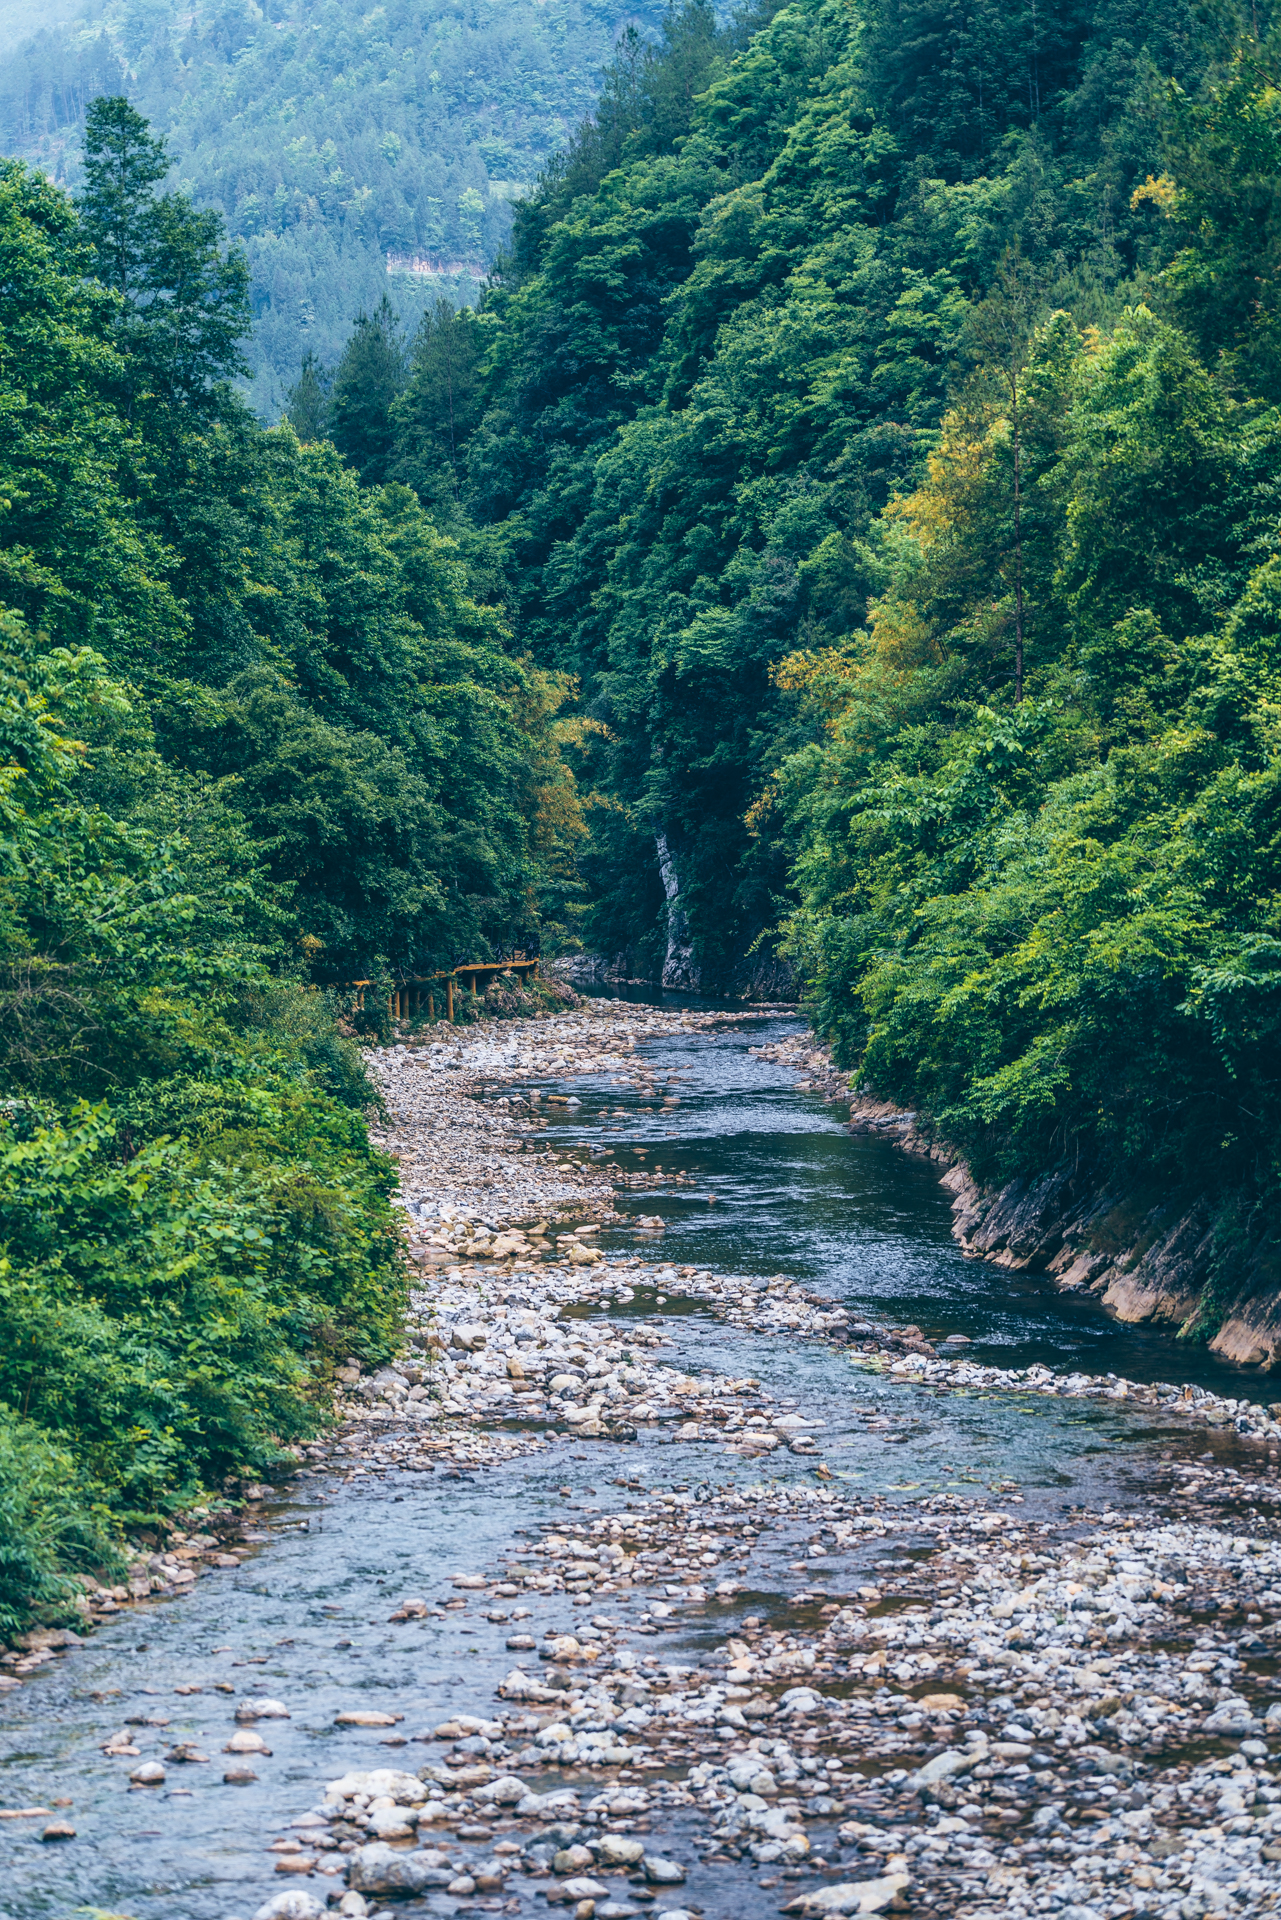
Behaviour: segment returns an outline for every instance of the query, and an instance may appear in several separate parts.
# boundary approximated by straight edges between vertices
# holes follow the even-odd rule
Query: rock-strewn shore
[[[465,1165],[431,1188],[398,1137],[422,1259],[441,1266],[415,1298],[416,1359],[352,1387],[347,1459],[444,1458],[470,1465],[571,1434],[603,1446],[631,1496],[589,1519],[553,1523],[486,1572],[459,1572],[446,1595],[402,1595],[392,1617],[405,1625],[448,1608],[473,1607],[513,1655],[505,1682],[447,1724],[385,1736],[398,1745],[428,1739],[429,1760],[318,1780],[315,1809],[278,1843],[292,1889],[260,1914],[320,1913],[328,1880],[347,1914],[375,1913],[384,1898],[437,1891],[464,1905],[523,1912],[535,1898],[571,1906],[577,1920],[698,1911],[678,1890],[713,1869],[731,1907],[735,1874],[750,1870],[788,1913],[907,1910],[929,1917],[1065,1912],[1069,1917],[1266,1912],[1281,1899],[1281,1779],[1269,1764],[1281,1717],[1271,1678],[1281,1600],[1275,1473],[1279,1429],[1267,1410],[1112,1378],[976,1366],[963,1349],[935,1351],[916,1328],[879,1328],[780,1278],[766,1283],[664,1264],[646,1252],[603,1261],[571,1221],[586,1203],[603,1220],[610,1195],[591,1167],[539,1187],[525,1160],[492,1150],[482,1220]],[[640,1288],[692,1297],[763,1336],[831,1341],[905,1384],[1105,1397],[1236,1430],[1255,1448],[1259,1476],[1204,1462],[1171,1467],[1170,1514],[1077,1513],[1065,1526],[1023,1517],[1013,1501],[939,1493],[906,1509],[826,1482],[817,1423],[777,1407],[755,1379],[686,1374],[662,1361],[662,1328],[561,1315],[573,1303],[628,1302]],[[716,1485],[658,1494],[629,1477],[631,1433],[660,1420],[740,1456],[816,1454],[813,1484]],[[486,1059],[480,1034],[428,1083],[461,1125],[495,1125],[461,1081]],[[726,1636],[699,1657],[666,1658],[662,1636],[732,1608]],[[539,1637],[521,1630],[529,1601],[563,1597],[564,1619]],[[513,1231],[518,1212],[564,1215],[559,1242],[547,1216]],[[421,1105],[399,1124],[440,1126]],[[389,1080],[422,1068],[392,1055]]]
[[[460,1612],[507,1654],[506,1678],[436,1726],[413,1725],[389,1688],[338,1717],[370,1742],[368,1765],[337,1775],[318,1767],[312,1802],[272,1841],[268,1865],[285,1883],[256,1919],[389,1915],[407,1897],[441,1913],[570,1907],[576,1920],[729,1913],[749,1896],[799,1915],[907,1910],[929,1920],[1063,1913],[1071,1920],[1265,1913],[1281,1903],[1281,1702],[1274,1677],[1281,1626],[1276,1424],[1270,1410],[1185,1389],[977,1364],[959,1336],[935,1348],[919,1329],[865,1321],[784,1277],[727,1276],[663,1260],[655,1230],[637,1222],[635,1250],[605,1257],[593,1243],[622,1179],[574,1149],[533,1155],[558,1079],[591,1071],[676,1102],[679,1083],[658,1079],[634,1047],[685,1019],[608,1005],[524,1034],[484,1027],[375,1056],[402,1171],[411,1252],[420,1269],[403,1360],[371,1377],[342,1368],[344,1425],[330,1446],[308,1449],[310,1471],[374,1478],[389,1470],[472,1472],[581,1442],[595,1447],[618,1495],[601,1511],[553,1518],[484,1566],[463,1563],[441,1591],[369,1592],[411,1649],[424,1621]],[[672,1365],[666,1325],[635,1308],[690,1302],[763,1340],[820,1341],[846,1351],[855,1396],[871,1369],[904,1389],[1096,1398],[1190,1432],[1219,1427],[1237,1462],[1171,1460],[1145,1509],[1036,1517],[1015,1494],[939,1491],[906,1503],[850,1493],[826,1466],[822,1424],[748,1375]],[[227,1782],[251,1782],[272,1721],[292,1706],[246,1689],[228,1704]],[[655,1427],[701,1446],[698,1487],[650,1490],[635,1436]],[[140,1760],[131,1723],[105,1749],[143,1791],[201,1753]],[[868,1430],[889,1446],[902,1436],[868,1408]]]
[[[567,1902],[580,1920],[623,1920],[653,1906],[654,1893],[707,1867],[761,1870],[785,1912],[865,1912],[909,1904],[915,1914],[980,1916],[1078,1909],[1074,1920],[1122,1914],[1267,1912],[1281,1896],[1281,1783],[1268,1761],[1281,1727],[1267,1622],[1281,1605],[1281,1550],[1271,1529],[1228,1530],[1199,1515],[1146,1523],[1119,1513],[1080,1517],[1069,1533],[985,1503],[941,1495],[906,1511],[820,1487],[770,1485],[641,1496],[583,1522],[554,1524],[486,1576],[459,1574],[446,1606],[465,1600],[506,1636],[515,1661],[496,1695],[420,1736],[433,1756],[409,1772],[375,1767],[327,1781],[313,1811],[282,1842],[281,1870],[346,1880],[345,1912],[370,1913],[382,1897],[441,1888],[461,1899],[479,1893]],[[780,1545],[801,1580],[694,1661],[650,1649],[664,1631],[755,1588],[753,1562]],[[520,1632],[521,1596],[564,1594],[565,1621],[538,1640]],[[1187,1617],[1207,1578],[1221,1582],[1221,1605],[1208,1620]],[[431,1608],[412,1596],[391,1616],[411,1624]],[[1192,1496],[1223,1478],[1188,1469]],[[1237,1479],[1229,1491],[1243,1505],[1259,1490]],[[260,1920],[290,1910],[268,1901]]]

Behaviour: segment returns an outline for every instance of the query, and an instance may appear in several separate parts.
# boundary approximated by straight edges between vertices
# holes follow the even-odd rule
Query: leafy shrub
[[[231,1471],[268,1469],[284,1443],[316,1432],[324,1419],[324,1402],[312,1391],[315,1367],[340,1349],[379,1359],[391,1350],[403,1297],[385,1173],[374,1164],[358,1118],[307,1089],[272,1089],[259,1082],[236,1099],[194,1082],[185,1090],[194,1122],[187,1138],[158,1137],[122,1158],[120,1116],[105,1105],[41,1124],[19,1109],[0,1136],[0,1237],[9,1253],[0,1275],[0,1399],[58,1437],[93,1483],[109,1490],[123,1518],[133,1521],[193,1497]]]
[[[39,1427],[0,1406],[0,1635],[7,1635],[24,1626],[37,1608],[47,1612],[70,1611],[73,1569],[112,1568],[118,1559],[109,1533],[88,1498],[72,1452],[49,1438]]]

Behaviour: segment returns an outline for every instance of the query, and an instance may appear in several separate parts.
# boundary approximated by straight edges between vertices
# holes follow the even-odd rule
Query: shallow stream
[[[784,1453],[758,1465],[657,1430],[625,1446],[574,1443],[473,1476],[386,1471],[348,1480],[313,1472],[264,1516],[259,1552],[238,1570],[204,1577],[187,1599],[122,1612],[78,1650],[0,1701],[0,1808],[61,1807],[77,1828],[74,1842],[41,1845],[39,1821],[0,1821],[0,1915],[5,1920],[59,1920],[88,1911],[148,1920],[244,1920],[283,1885],[265,1848],[319,1800],[322,1782],[358,1765],[421,1766],[429,1753],[412,1738],[458,1710],[484,1714],[510,1661],[501,1628],[461,1613],[392,1626],[386,1616],[403,1595],[447,1592],[451,1575],[488,1569],[513,1536],[548,1516],[618,1504],[607,1482],[628,1477],[656,1486],[814,1475],[814,1461]],[[680,1105],[665,1113],[632,1091],[591,1079],[561,1085],[583,1104],[542,1139],[608,1147],[622,1165],[689,1171],[694,1186],[625,1196],[619,1205],[667,1221],[645,1257],[762,1278],[781,1271],[884,1323],[917,1323],[930,1338],[965,1333],[978,1360],[1197,1382],[1231,1392],[1236,1375],[1161,1336],[1111,1325],[1095,1308],[1055,1297],[1044,1284],[964,1259],[949,1236],[949,1204],[935,1169],[850,1129],[818,1098],[795,1090],[795,1070],[754,1057],[748,1048],[796,1032],[796,1021],[772,1017],[644,1048],[655,1072],[678,1074]],[[927,1391],[859,1370],[843,1352],[721,1324],[673,1278],[663,1299],[652,1285],[609,1314],[660,1317],[686,1367],[754,1376],[819,1422],[826,1467],[851,1491],[887,1491],[905,1503],[941,1487],[1006,1490],[1031,1512],[1141,1502],[1155,1459],[1192,1444],[1148,1415],[1077,1401]],[[232,1690],[284,1699],[293,1717],[262,1723],[273,1751],[249,1788],[222,1783],[221,1747],[232,1732]],[[789,1584],[782,1545],[776,1575],[665,1636],[667,1651],[724,1638],[738,1615],[769,1612]],[[183,1739],[203,1748],[214,1764],[171,1768],[163,1790],[130,1790],[127,1765],[99,1750],[127,1722],[145,1758]],[[335,1713],[357,1705],[405,1715],[394,1736],[333,1725]],[[695,1868],[680,1898],[712,1915],[730,1910],[708,1870]],[[564,1598],[533,1596],[529,1632],[565,1621]],[[736,1878],[732,1909],[774,1913],[777,1903]],[[468,1904],[440,1894],[410,1909],[447,1915]],[[636,1252],[635,1234],[617,1233],[612,1249]],[[1227,1458],[1233,1440],[1195,1438]]]

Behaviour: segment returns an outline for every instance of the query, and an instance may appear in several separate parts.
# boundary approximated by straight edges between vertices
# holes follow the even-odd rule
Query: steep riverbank
[[[27,1817],[0,1823],[4,1920],[62,1915],[71,1903],[187,1920],[538,1911],[550,1900],[583,1919],[904,1909],[940,1920],[1077,1906],[1095,1915],[1178,1912],[1211,1887],[1253,1913],[1281,1896],[1281,1796],[1269,1765],[1281,1572],[1277,1522],[1281,1432],[1265,1413],[1201,1389],[1016,1360],[963,1308],[975,1336],[893,1320],[859,1289],[775,1271],[799,1143],[867,1156],[752,1046],[761,1023],[612,1004],[517,1028],[499,1022],[376,1053],[419,1273],[402,1359],[373,1376],[344,1367],[345,1425],[285,1493],[263,1498],[240,1566],[194,1582],[183,1605],[145,1599],[28,1678],[4,1700],[0,1779],[21,1780]],[[712,1222],[749,1209],[742,1163],[709,1152],[735,1126],[755,1140],[768,1112],[778,1133],[763,1161],[776,1233],[751,1259],[697,1258]],[[886,1220],[866,1243],[908,1250]]]
[[[1281,1283],[1267,1250],[1254,1254],[1226,1247],[1228,1206],[1215,1207],[1203,1196],[1184,1201],[1127,1190],[1104,1168],[1067,1164],[995,1187],[976,1182],[960,1154],[918,1115],[850,1090],[849,1077],[833,1067],[827,1049],[810,1037],[773,1048],[769,1057],[803,1072],[806,1087],[849,1106],[850,1127],[891,1139],[904,1151],[927,1159],[944,1169],[943,1184],[953,1196],[954,1235],[965,1252],[1007,1270],[1047,1276],[1059,1293],[1088,1296],[1125,1325],[1151,1323],[1203,1341],[1226,1361],[1268,1372],[1281,1354]]]

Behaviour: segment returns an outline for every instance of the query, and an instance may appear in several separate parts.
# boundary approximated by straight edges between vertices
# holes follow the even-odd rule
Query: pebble
[[[472,1096],[551,1074],[637,1075],[631,1059],[639,1040],[724,1026],[731,1015],[683,1014],[602,1002],[546,1023],[489,1022],[416,1045],[373,1050],[369,1063],[394,1121],[383,1139],[399,1159],[411,1259],[433,1276],[433,1287],[413,1297],[421,1343],[404,1362],[363,1380],[348,1366],[346,1415],[368,1425],[423,1429],[418,1453],[468,1465],[539,1450],[539,1435],[461,1433],[455,1423],[504,1411],[588,1439],[607,1437],[622,1423],[703,1412],[688,1404],[690,1387],[669,1369],[609,1370],[623,1344],[582,1320],[568,1328],[557,1320],[563,1305],[666,1288],[713,1307],[727,1322],[770,1337],[820,1338],[846,1347],[858,1369],[936,1388],[1114,1401],[1237,1433],[1281,1452],[1281,1425],[1273,1408],[1187,1386],[1129,1381],[1112,1374],[1058,1374],[1046,1367],[1006,1369],[970,1358],[966,1336],[951,1335],[938,1350],[917,1328],[878,1327],[780,1274],[769,1278],[724,1276],[636,1257],[605,1260],[597,1248],[574,1245],[570,1222],[590,1210],[593,1225],[618,1224],[608,1168],[559,1162],[554,1182],[534,1174],[514,1144],[542,1122],[524,1119],[513,1095],[497,1106]],[[731,1437],[742,1454],[822,1451],[801,1415],[770,1417]],[[485,1315],[477,1313],[476,1282],[488,1274],[507,1285],[506,1301]],[[819,1054],[799,1042],[755,1050],[773,1058]],[[658,1334],[638,1335],[629,1326],[628,1345],[662,1343]],[[547,1237],[559,1210],[560,1258]],[[742,1395],[747,1382],[721,1393]]]
[[[622,1627],[548,1637],[540,1662],[511,1669],[494,1708],[466,1718],[507,1756],[503,1766],[456,1752],[418,1771],[347,1774],[326,1788],[326,1818],[372,1824],[380,1797],[409,1817],[436,1795],[443,1823],[462,1837],[494,1786],[526,1831],[520,1865],[559,1878],[565,1899],[605,1898],[579,1890],[606,1866],[641,1866],[651,1884],[680,1883],[688,1863],[584,1822],[694,1808],[708,1855],[806,1871],[820,1830],[824,1860],[847,1868],[834,1888],[792,1890],[788,1912],[878,1912],[910,1884],[914,1906],[951,1915],[1022,1915],[1104,1899],[1104,1913],[1174,1912],[1218,1872],[1252,1910],[1281,1894],[1281,1785],[1268,1763],[1281,1715],[1267,1671],[1252,1672],[1229,1627],[1188,1625],[1185,1608],[1202,1578],[1224,1575],[1239,1606],[1281,1604],[1281,1547],[1271,1538],[1177,1517],[1101,1514],[1069,1526],[1030,1521],[990,1503],[940,1493],[908,1511],[820,1486],[774,1484],[689,1495],[653,1494],[582,1526],[579,1540],[619,1539],[629,1552],[631,1591],[655,1584],[642,1558],[648,1538],[688,1564],[707,1543],[747,1542],[754,1556],[774,1534],[828,1539],[830,1557],[933,1534],[932,1558],[902,1562],[885,1591],[847,1575],[844,1602],[794,1622],[753,1620],[693,1666],[630,1650]],[[420,1843],[408,1852],[374,1842],[350,1857],[352,1886],[376,1894],[478,1877],[484,1869]],[[601,1770],[602,1790],[524,1791],[523,1772]],[[474,1739],[458,1715],[435,1731],[444,1743]],[[681,1598],[695,1617],[707,1590],[688,1576]]]
[[[326,1910],[324,1902],[308,1892],[300,1889],[291,1889],[268,1900],[256,1910],[252,1920],[319,1920]],[[355,1915],[355,1909],[346,1909],[349,1914]]]
[[[223,1749],[225,1753],[236,1755],[270,1756],[272,1750],[266,1743],[262,1736],[250,1730],[242,1729],[234,1733]]]

